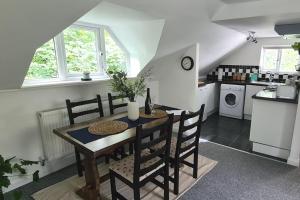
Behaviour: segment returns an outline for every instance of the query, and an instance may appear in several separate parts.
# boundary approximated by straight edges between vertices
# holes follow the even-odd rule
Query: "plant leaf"
[[[20,161],[21,165],[25,166],[34,165],[38,164],[39,162],[40,161],[35,161],[25,160],[21,159]]]
[[[22,167],[23,166],[17,163],[16,162],[13,166],[13,168],[17,170],[22,174],[26,174],[26,170]]]
[[[6,188],[10,185],[10,181],[8,177],[6,176],[0,176],[0,189],[2,187],[6,187]]]
[[[23,195],[22,191],[14,191],[13,194],[15,200],[20,200],[21,199]]]

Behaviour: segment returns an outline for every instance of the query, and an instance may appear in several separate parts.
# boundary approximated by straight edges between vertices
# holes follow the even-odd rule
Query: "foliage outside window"
[[[262,53],[261,71],[268,71],[276,73],[292,73],[296,71],[295,67],[298,63],[299,57],[298,52],[289,47],[264,47]]]
[[[106,54],[106,61],[107,71],[126,71],[127,59],[127,57],[125,53],[116,42],[112,37],[112,36],[105,28],[104,31],[105,46]]]
[[[53,40],[50,40],[40,47],[35,53],[27,74],[26,78],[30,80],[39,79],[49,79],[58,78],[58,67],[56,59],[55,51],[54,42]]]
[[[67,80],[76,77],[80,78],[83,72],[87,71],[91,73],[92,76],[99,78],[104,75],[105,67],[109,69],[115,69],[125,71],[127,71],[129,55],[126,50],[112,33],[108,27],[98,26],[79,23],[81,24],[75,24],[66,29],[54,38],[37,49],[25,78],[27,83],[43,81],[44,82],[55,80]]]
[[[96,33],[95,31],[79,28],[74,28],[72,27],[67,29],[63,32],[66,56],[67,68],[68,73],[83,73],[84,71],[88,71],[92,73],[99,72],[97,60],[97,50]]]

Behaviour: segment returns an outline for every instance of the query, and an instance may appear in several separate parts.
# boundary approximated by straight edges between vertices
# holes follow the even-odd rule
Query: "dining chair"
[[[79,117],[88,115],[93,114],[99,114],[99,117],[104,117],[102,103],[100,95],[97,95],[96,98],[82,101],[71,102],[70,99],[67,99],[66,102],[68,113],[70,124],[75,124],[75,119]],[[83,174],[83,167],[81,161],[80,154],[77,148],[75,146],[75,155],[77,168],[78,172],[78,176],[80,176],[80,178]],[[92,104],[97,104],[97,105],[90,109],[91,108],[87,108],[87,110],[80,111],[76,112],[75,113],[74,108],[81,106],[85,106],[90,105]],[[109,161],[109,156],[105,156],[105,159],[108,164]]]
[[[122,98],[118,96],[114,96],[110,93],[108,93],[108,97],[110,113],[112,115],[114,114],[116,109],[122,108],[127,106],[129,104],[125,103],[115,103],[116,100],[121,100]],[[122,148],[119,148],[121,156],[122,157],[124,157],[125,151],[125,147],[120,147]],[[129,143],[129,153],[132,154],[133,154],[133,145],[134,147],[133,143]]]
[[[172,114],[165,118],[153,121],[143,126],[141,125],[136,128],[135,149],[135,153],[119,161],[111,163],[110,168],[110,176],[111,186],[112,200],[121,199],[126,199],[123,195],[118,192],[116,188],[116,178],[117,178],[133,189],[134,196],[134,200],[140,200],[140,188],[150,182],[151,182],[164,190],[164,198],[165,200],[169,199],[169,162],[170,146],[173,120],[174,116]],[[164,143],[163,147],[158,148],[154,151],[150,151],[149,148],[160,143]],[[153,140],[148,139],[155,132],[160,132],[159,136]],[[163,177],[163,182],[156,179],[159,175]],[[149,127],[144,127],[151,124],[154,124]]]
[[[115,104],[114,101],[116,100],[118,100],[122,99],[122,98],[118,96],[114,96],[110,93],[108,93],[108,97],[110,112],[111,115],[113,115],[115,110],[119,108],[125,107],[129,104],[125,103],[121,103]]]
[[[185,110],[181,114],[178,133],[177,137],[173,136],[171,140],[170,151],[170,163],[174,170],[174,175],[169,177],[170,181],[174,183],[174,187],[173,190],[174,194],[178,195],[179,191],[179,170],[182,164],[186,165],[189,167],[193,168],[193,178],[197,178],[198,164],[198,151],[201,129],[202,121],[205,105],[203,104],[200,109],[196,112],[188,114]],[[157,148],[161,148],[164,144],[160,143],[149,149],[155,152]],[[187,158],[192,155],[194,157],[192,162],[186,161]],[[194,120],[194,123],[185,123],[189,120]]]

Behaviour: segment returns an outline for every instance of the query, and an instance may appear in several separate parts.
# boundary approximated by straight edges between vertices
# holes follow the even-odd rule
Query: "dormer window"
[[[112,69],[118,69],[127,70],[129,63],[129,53],[109,28],[110,27],[81,23],[77,23],[72,25],[59,34],[53,39],[44,44],[39,48],[36,51],[26,76],[24,84],[26,85],[37,84],[47,82],[59,81],[78,80],[82,77],[83,72],[89,71],[92,77],[92,78],[99,79],[105,78],[105,71],[107,68]]]

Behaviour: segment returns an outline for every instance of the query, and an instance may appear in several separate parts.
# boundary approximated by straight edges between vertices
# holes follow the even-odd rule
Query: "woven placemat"
[[[89,126],[88,131],[93,134],[98,135],[104,135],[102,136],[116,134],[126,130],[128,128],[128,124],[125,122],[115,120],[113,121],[102,121],[94,123],[93,124]]]
[[[150,115],[145,114],[145,111],[144,110],[140,111],[140,117],[147,118],[162,118],[167,116],[167,112],[159,109],[154,109],[154,113],[153,111]]]

